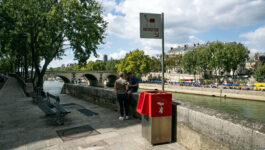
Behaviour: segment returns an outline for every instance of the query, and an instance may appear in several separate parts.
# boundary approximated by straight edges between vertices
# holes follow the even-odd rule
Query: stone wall
[[[92,103],[97,104],[102,106],[113,110],[118,111],[118,102],[115,93],[114,89],[108,88],[94,87],[90,86],[86,86],[70,84],[64,84],[62,91],[62,93],[70,95],[81,99],[86,100]],[[138,93],[135,93],[131,95],[130,100],[131,98],[130,105],[130,112],[132,112],[132,115],[136,117],[139,116],[135,108],[137,104],[137,101],[134,101],[138,99]]]
[[[193,105],[189,103],[185,103],[181,102],[181,105],[177,109],[178,130],[177,132],[178,142],[183,145],[190,149],[213,150],[211,149],[220,150],[224,150],[228,149],[235,150],[255,150],[261,148],[265,148],[265,124],[257,121],[249,120],[238,116],[225,113],[214,110]]]
[[[181,86],[177,85],[165,85],[165,90],[167,91],[185,93],[195,94],[204,95],[210,95],[220,96],[220,93],[222,97],[224,96],[232,98],[236,98],[254,100],[258,100],[265,101],[265,92],[263,91],[242,90],[230,89],[211,88],[197,87]],[[157,84],[140,83],[140,88],[145,89],[161,89],[161,85]]]
[[[177,142],[183,145],[188,149],[193,150],[225,150],[229,149],[234,150],[252,150],[261,148],[265,148],[265,127],[264,123],[259,122],[252,120],[248,120],[239,116],[232,115],[214,110],[193,105],[189,103],[174,100],[174,104],[179,103],[181,104],[177,106],[176,114],[177,120]],[[65,84],[63,88],[62,93],[69,94],[73,96],[117,111],[118,107],[115,94],[114,89],[110,89],[94,87],[88,87],[77,85],[69,84]],[[140,117],[135,111],[138,98],[138,93],[134,93],[131,98],[131,105],[130,109],[134,117]]]
[[[176,82],[181,80],[182,79],[193,79],[194,81],[194,75],[185,74],[171,73],[165,73],[164,75],[166,80],[167,78],[167,81],[171,81]],[[148,77],[157,78],[162,77],[162,73],[156,72],[152,72],[144,76],[142,76],[142,79],[143,81],[148,80]],[[196,80],[197,79],[201,78],[201,76],[199,75],[195,75]]]

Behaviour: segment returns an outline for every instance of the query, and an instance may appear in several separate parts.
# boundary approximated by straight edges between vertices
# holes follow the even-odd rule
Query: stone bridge
[[[60,77],[65,83],[77,83],[79,79],[86,79],[89,83],[90,86],[102,86],[106,85],[109,86],[113,86],[115,81],[118,77],[118,76],[116,72],[98,71],[47,71],[44,76],[44,81],[49,79],[50,78]]]

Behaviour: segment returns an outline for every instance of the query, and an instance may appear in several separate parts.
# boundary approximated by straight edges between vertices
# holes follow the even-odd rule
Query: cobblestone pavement
[[[11,149],[22,150],[42,150],[46,149],[51,150],[143,150],[184,150],[183,147],[176,143],[166,144],[155,146],[150,145],[145,139],[141,137],[141,129],[140,120],[134,119],[123,121],[118,121],[118,113],[98,106],[67,95],[60,95],[62,105],[63,104],[70,104],[66,108],[72,112],[66,116],[64,126],[55,126],[51,124],[51,119],[47,118],[37,105],[33,104],[31,98],[26,97],[14,78],[9,78],[6,84],[0,92],[0,150],[7,150]],[[68,136],[65,138],[60,138],[57,133],[57,131],[83,126],[88,125],[96,130],[93,132],[83,131],[83,133],[75,134],[68,132]],[[81,113],[78,109],[88,109],[98,114],[99,115],[87,116]],[[98,133],[96,134],[89,134],[91,133]]]

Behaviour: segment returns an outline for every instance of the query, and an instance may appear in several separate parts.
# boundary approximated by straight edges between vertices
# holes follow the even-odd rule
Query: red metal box
[[[172,116],[172,94],[170,93],[165,92],[161,91],[148,91],[144,92],[141,92],[138,99],[137,110],[138,113],[152,117],[171,116]]]

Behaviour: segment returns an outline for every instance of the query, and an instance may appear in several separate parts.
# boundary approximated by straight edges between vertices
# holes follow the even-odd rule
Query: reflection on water
[[[173,98],[178,100],[190,102],[194,104],[202,106],[211,108],[217,110],[218,110],[232,114],[235,114],[243,116],[247,118],[256,119],[254,120],[259,120],[265,123],[265,102],[254,101],[239,99],[224,98],[205,96],[188,94],[178,93],[173,93]],[[45,81],[44,84],[44,90],[51,93],[56,94],[60,94],[62,88],[64,83],[63,82],[53,81]]]

